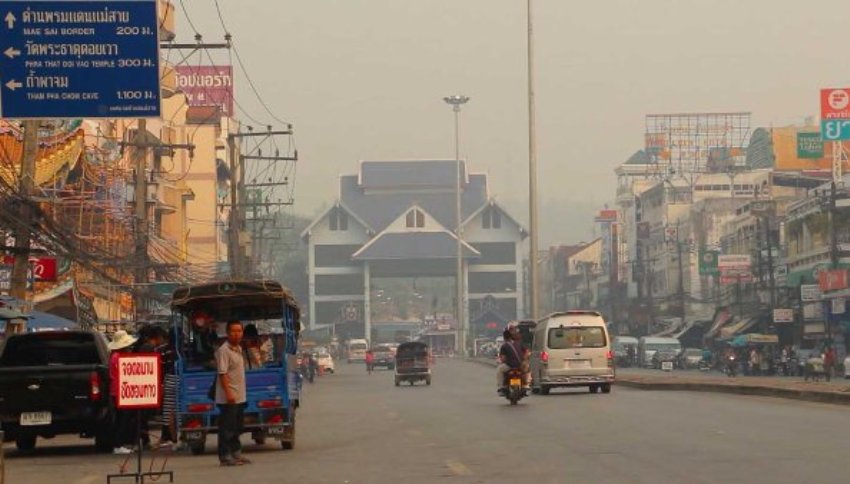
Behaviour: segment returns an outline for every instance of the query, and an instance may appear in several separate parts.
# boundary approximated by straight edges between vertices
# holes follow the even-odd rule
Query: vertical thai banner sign
[[[160,407],[162,403],[162,386],[161,381],[162,369],[161,358],[158,353],[135,353],[131,354],[121,354],[118,358],[118,397],[117,406],[121,409],[155,409]]]
[[[602,242],[601,267],[603,271],[611,271],[613,267],[612,262],[614,262],[612,255],[618,249],[614,244],[613,228],[618,218],[618,214],[617,210],[605,209],[599,211],[594,221],[599,225]]]
[[[719,272],[718,262],[719,252],[712,250],[701,250],[699,254],[699,275],[718,275],[720,271]]]
[[[821,90],[820,96],[821,112],[821,135],[824,140],[837,141],[850,139],[850,88],[829,88]]]
[[[801,159],[820,159],[824,157],[824,149],[823,140],[819,132],[797,132],[797,157]]]
[[[184,65],[176,67],[178,88],[186,94],[189,106],[220,106],[225,115],[230,116],[234,115],[234,96],[232,66],[188,66]]]

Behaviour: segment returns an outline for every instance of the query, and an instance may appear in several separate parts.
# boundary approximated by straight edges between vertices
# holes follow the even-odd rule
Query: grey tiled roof
[[[449,188],[453,189],[456,185],[457,173],[457,166],[455,160],[419,160],[415,161],[361,161],[360,183],[362,188]],[[461,179],[465,181],[465,162],[461,159]]]
[[[456,257],[456,237],[446,232],[405,232],[401,233],[385,233],[379,236],[364,249],[353,257],[354,260],[398,260],[421,259],[444,259]],[[481,255],[468,245],[464,244],[464,258],[476,258]]]
[[[455,198],[453,193],[432,193],[412,191],[383,193],[379,191],[366,194],[358,185],[357,175],[341,176],[340,183],[340,200],[375,231],[380,232],[415,204],[419,205],[447,229],[455,229]],[[462,214],[465,219],[487,202],[486,174],[471,174],[467,185],[462,194]]]

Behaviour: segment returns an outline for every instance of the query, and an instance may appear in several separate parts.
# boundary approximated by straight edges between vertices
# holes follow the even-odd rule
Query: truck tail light
[[[282,406],[281,400],[261,400],[257,402],[257,407],[263,409],[273,408],[277,408]]]
[[[89,382],[90,380],[90,399],[93,401],[99,401],[101,398],[101,380],[99,374],[96,372],[91,372]]]
[[[190,413],[201,413],[210,411],[214,408],[212,403],[195,403],[188,405],[187,410]]]
[[[544,351],[541,351],[540,355],[540,359],[542,363],[548,363],[549,361],[549,356],[548,352]]]

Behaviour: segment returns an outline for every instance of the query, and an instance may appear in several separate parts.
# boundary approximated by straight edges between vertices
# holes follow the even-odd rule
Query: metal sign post
[[[89,118],[160,117],[161,110],[159,44],[157,6],[157,0],[0,0],[0,31],[4,41],[0,58],[0,118],[28,119],[47,118]]]
[[[143,472],[142,468],[143,452],[144,446],[142,432],[142,419],[146,417],[144,410],[161,408],[162,402],[162,363],[161,356],[157,353],[132,353],[120,355],[118,361],[118,395],[116,405],[118,410],[127,411],[136,410],[137,452],[137,470],[133,473],[107,474],[107,482],[111,483],[113,479],[120,479],[133,478],[135,483],[144,483],[146,477],[152,478],[164,476],[169,476],[169,482],[174,482],[173,472],[164,470]]]

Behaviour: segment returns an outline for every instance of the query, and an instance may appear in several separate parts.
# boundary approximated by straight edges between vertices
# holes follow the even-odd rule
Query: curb
[[[719,393],[780,398],[812,402],[845,405],[850,405],[850,393],[823,391],[799,390],[759,386],[743,386],[709,383],[653,382],[643,382],[631,380],[627,379],[617,379],[616,384],[630,388],[653,391],[682,391]]]
[[[647,391],[682,391],[720,393],[738,395],[757,396],[842,405],[850,405],[850,393],[829,391],[799,390],[761,386],[737,385],[706,383],[662,382],[656,381],[652,382],[632,380],[627,377],[617,377],[615,385]],[[493,367],[497,366],[494,360],[474,358],[468,358],[466,361]]]

